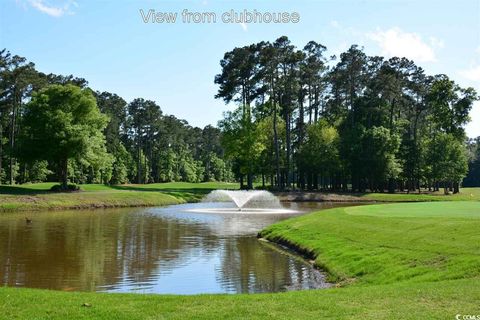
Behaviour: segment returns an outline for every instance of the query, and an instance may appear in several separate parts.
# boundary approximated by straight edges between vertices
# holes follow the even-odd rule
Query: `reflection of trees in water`
[[[215,250],[215,237],[211,236],[197,224],[182,224],[172,220],[143,214],[130,214],[131,210],[112,210],[103,212],[79,212],[50,213],[35,217],[32,225],[26,225],[23,219],[23,215],[7,216],[0,219],[0,278],[3,284],[70,290],[94,290],[101,286],[113,284],[126,277],[136,282],[146,282],[158,273],[167,272],[187,259],[193,250]]]
[[[187,263],[194,257],[207,257],[214,262],[217,256],[222,260],[216,271],[216,280],[228,292],[259,292],[283,290],[287,286],[297,283],[303,283],[310,277],[309,270],[304,268],[303,264],[288,256],[279,253],[250,235],[234,237],[233,235],[272,222],[270,217],[263,218],[242,216],[236,217],[216,217],[204,220],[196,214],[197,220],[176,218],[175,213],[169,216],[151,214],[144,210],[138,210],[136,214],[130,209],[117,210],[61,212],[38,213],[33,216],[33,223],[26,225],[23,214],[11,214],[0,216],[0,282],[9,286],[21,286],[71,290],[119,289],[128,284],[132,288],[153,284],[158,278]]]
[[[263,292],[280,291],[288,289],[298,289],[297,285],[308,287],[312,284],[309,281],[313,279],[313,271],[309,268],[305,268],[304,264],[290,256],[284,254],[280,254],[270,247],[260,242],[256,239],[252,237],[242,237],[234,239],[223,241],[223,249],[222,264],[218,271],[217,280],[221,282],[224,289],[230,292],[244,293],[251,292]]]

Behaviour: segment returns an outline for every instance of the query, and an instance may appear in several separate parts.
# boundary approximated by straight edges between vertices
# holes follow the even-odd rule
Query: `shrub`
[[[59,184],[55,185],[53,185],[50,189],[50,191],[57,192],[72,192],[79,191],[80,189],[80,187],[78,185],[74,184],[68,184],[66,190],[62,189],[62,186]]]

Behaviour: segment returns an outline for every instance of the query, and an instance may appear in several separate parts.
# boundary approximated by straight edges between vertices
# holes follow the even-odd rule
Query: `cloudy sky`
[[[0,4],[0,46],[35,62],[40,71],[74,75],[86,78],[93,89],[114,92],[128,100],[139,97],[155,100],[165,112],[185,119],[195,126],[214,124],[220,119],[223,111],[234,107],[213,98],[217,89],[213,82],[214,75],[220,71],[219,62],[225,52],[233,48],[264,40],[273,41],[281,35],[287,35],[296,46],[302,47],[311,39],[327,46],[329,54],[338,54],[353,44],[363,46],[368,55],[403,56],[413,60],[430,74],[444,73],[463,86],[474,86],[480,93],[480,1],[372,1],[217,1],[209,0],[187,1],[136,1],[28,0],[2,0]],[[300,16],[299,23],[223,23],[222,14],[231,10],[238,12],[257,10],[262,13],[297,12]],[[193,13],[215,12],[217,23],[184,23],[182,17],[183,10]],[[144,22],[140,9],[146,14],[152,8],[156,13],[177,13],[176,23]],[[472,121],[466,129],[469,136],[480,136],[480,102],[472,110]]]

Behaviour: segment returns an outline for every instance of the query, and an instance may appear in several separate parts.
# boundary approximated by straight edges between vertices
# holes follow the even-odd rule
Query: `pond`
[[[209,293],[247,293],[272,292],[328,287],[323,274],[299,257],[274,245],[260,241],[256,237],[257,232],[266,226],[283,219],[317,209],[347,205],[336,203],[284,203],[287,208],[302,211],[298,213],[266,214],[250,214],[201,211],[210,207],[209,203],[198,203],[156,208],[143,208],[84,210],[1,214],[0,219],[0,277],[2,285],[16,287],[43,288],[70,291],[91,291],[186,294]],[[231,207],[229,203],[215,203],[216,207]],[[26,223],[25,217],[32,219],[31,223]]]

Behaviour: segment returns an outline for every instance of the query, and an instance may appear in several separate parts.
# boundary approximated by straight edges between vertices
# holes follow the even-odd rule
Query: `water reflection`
[[[263,215],[231,215],[194,213],[186,211],[193,206],[203,206],[207,204],[190,204],[165,208],[52,212],[30,213],[33,223],[25,224],[25,214],[3,214],[0,218],[0,278],[3,284],[9,286],[44,288],[74,291],[93,291],[175,293],[185,294],[223,292],[233,293],[248,292],[270,292],[320,287],[323,282],[322,275],[299,259],[257,240],[255,235],[261,228],[287,216]]]

